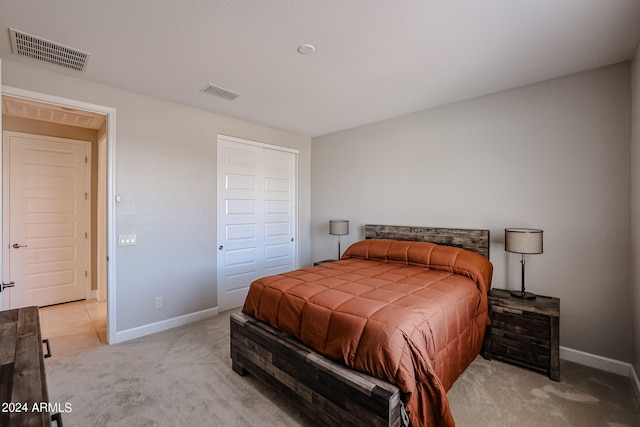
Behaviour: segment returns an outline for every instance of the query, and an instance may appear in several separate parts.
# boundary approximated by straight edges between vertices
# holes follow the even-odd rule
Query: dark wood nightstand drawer
[[[549,341],[548,337],[544,338],[539,338],[531,336],[524,336],[527,338],[523,340],[523,335],[508,330],[492,328],[492,338],[500,339],[505,342],[513,342],[512,347],[521,348],[530,347],[534,350],[542,352],[544,351],[549,352]]]
[[[499,330],[492,330],[492,355],[496,357],[503,356],[523,363],[532,364],[536,367],[546,369],[549,365],[550,357],[549,340],[525,340],[515,334]]]
[[[528,337],[534,339],[544,339],[548,344],[549,338],[549,331],[550,322],[549,317],[535,313],[527,312],[514,313],[512,309],[505,308],[497,306],[492,306],[491,313],[492,325],[493,329],[497,329],[512,332],[521,336]]]

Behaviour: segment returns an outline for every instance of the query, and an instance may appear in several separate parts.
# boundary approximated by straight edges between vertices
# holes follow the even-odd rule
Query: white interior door
[[[218,242],[217,271],[218,306],[221,311],[241,306],[244,302],[250,283],[260,277],[296,269],[296,196],[297,152],[229,137],[220,136],[218,140],[217,157]]]
[[[14,308],[32,305],[43,306],[86,298],[88,275],[88,161],[90,146],[84,142],[51,137],[10,132],[3,132],[3,148],[5,159],[4,176],[5,216],[8,210],[8,235],[9,277],[16,285],[3,295],[10,300],[9,307]]]

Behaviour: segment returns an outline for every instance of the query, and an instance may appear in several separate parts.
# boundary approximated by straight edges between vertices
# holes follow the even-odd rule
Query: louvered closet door
[[[218,248],[217,265],[218,309],[224,310],[241,306],[244,302],[250,283],[257,278],[296,269],[296,168],[297,155],[294,151],[229,137],[218,136],[217,161],[218,221],[217,228]]]

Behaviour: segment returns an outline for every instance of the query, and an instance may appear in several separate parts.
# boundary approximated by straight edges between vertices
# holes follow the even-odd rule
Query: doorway
[[[113,206],[108,200],[108,196],[113,193],[113,153],[115,142],[115,113],[114,109],[9,87],[2,87],[3,115],[2,130],[22,131],[44,135],[51,135],[52,128],[54,136],[60,136],[61,131],[70,132],[76,136],[72,139],[90,140],[94,157],[90,162],[91,184],[88,193],[92,213],[89,218],[90,225],[87,229],[87,235],[91,237],[88,250],[89,266],[81,275],[87,274],[87,289],[84,296],[86,302],[103,300],[102,304],[92,305],[91,310],[94,317],[99,316],[98,307],[105,312],[103,318],[101,336],[103,341],[115,342],[115,304],[113,304],[115,291],[110,290],[115,285],[110,277],[115,277],[111,273],[115,267],[113,261],[108,262],[109,255],[113,255],[113,237],[109,235],[113,227]],[[9,276],[7,253],[10,249],[8,237],[6,216],[3,214],[3,237],[2,241],[3,263],[2,273],[4,283],[12,280]],[[8,309],[11,300],[10,293],[12,289],[4,289],[1,309]],[[3,207],[6,203],[6,189],[3,193]],[[88,133],[93,134],[91,138],[85,138]]]

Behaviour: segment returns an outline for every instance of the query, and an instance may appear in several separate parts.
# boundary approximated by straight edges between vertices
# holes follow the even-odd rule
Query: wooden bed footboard
[[[250,373],[299,404],[304,412],[319,425],[364,426],[390,426],[399,427],[407,424],[399,389],[394,385],[339,364],[318,354],[288,335],[256,320],[252,317],[240,312],[232,314],[230,319],[231,353],[233,370],[242,375]]]

